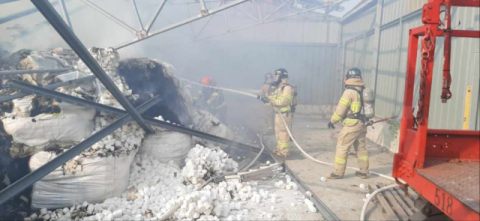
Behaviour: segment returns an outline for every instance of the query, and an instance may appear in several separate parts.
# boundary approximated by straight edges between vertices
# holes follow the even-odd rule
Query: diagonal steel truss
[[[10,81],[7,86],[23,91],[12,95],[0,97],[1,102],[19,98],[33,93],[71,103],[96,109],[120,116],[118,120],[83,141],[36,170],[27,175],[0,192],[0,204],[4,203],[69,160],[76,156],[129,121],[134,120],[148,133],[154,132],[150,126],[156,126],[220,143],[237,147],[254,152],[258,152],[259,148],[194,130],[184,127],[171,124],[140,115],[145,111],[161,102],[161,98],[155,97],[135,109],[127,99],[120,91],[74,33],[69,17],[64,0],[52,3],[47,0],[30,0],[58,33],[77,54],[82,61],[90,68],[94,75],[65,82],[39,87],[16,81]],[[135,0],[131,0],[135,11],[140,30],[135,29],[88,0],[81,0],[88,5],[119,25],[137,35],[137,39],[117,46],[116,49],[120,49],[206,17],[210,20],[214,14],[229,9],[250,0],[238,0],[224,5],[224,0],[213,2],[220,2],[216,9],[208,9],[205,0],[200,0],[200,14],[168,26],[152,33],[151,29],[166,4],[166,0],[162,0],[150,22],[145,27],[141,20]],[[52,89],[62,86],[87,81],[98,78],[125,110],[115,108],[56,92]],[[323,5],[275,19],[267,19],[291,1],[287,0],[267,16],[263,16],[257,1],[254,2],[258,12],[258,18],[250,15],[252,19],[258,22],[250,26],[232,30],[239,30],[293,16],[331,5]],[[71,69],[58,69],[54,70],[34,70],[2,71],[0,75],[43,73],[58,73],[70,70]],[[35,12],[33,9],[28,11],[15,14],[15,16],[0,20],[0,24]],[[65,20],[56,12],[52,4],[60,3]],[[199,36],[209,21],[207,22],[195,38]],[[347,0],[338,0],[336,4],[342,3]]]

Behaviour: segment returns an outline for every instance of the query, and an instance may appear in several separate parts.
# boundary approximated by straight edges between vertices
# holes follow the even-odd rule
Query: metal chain
[[[424,101],[426,90],[426,80],[428,76],[429,71],[429,67],[430,61],[435,44],[432,40],[432,36],[433,36],[431,29],[427,26],[425,33],[425,35],[422,40],[422,44],[421,53],[422,57],[421,66],[421,72],[420,74],[421,78],[419,92],[418,108],[417,115],[417,123],[423,125],[423,117],[424,119],[423,113]]]

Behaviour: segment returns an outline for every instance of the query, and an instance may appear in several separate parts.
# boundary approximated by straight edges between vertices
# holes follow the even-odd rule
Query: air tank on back
[[[369,88],[365,88],[363,91],[364,112],[366,118],[370,119],[374,117],[375,116],[374,107],[373,105],[375,100],[375,95],[373,90]]]

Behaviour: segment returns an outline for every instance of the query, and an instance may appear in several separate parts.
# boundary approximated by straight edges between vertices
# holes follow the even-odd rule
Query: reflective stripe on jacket
[[[284,113],[289,111],[290,113],[293,100],[293,90],[291,86],[289,85],[281,85],[275,89],[273,93],[269,96],[270,102],[273,106],[279,108],[280,112]]]
[[[339,101],[335,111],[331,118],[331,122],[335,124],[341,120],[344,126],[351,126],[356,124],[360,120],[346,117],[346,116],[360,112],[361,103],[360,98],[360,94],[356,91],[352,89],[346,89],[343,94]],[[357,87],[360,91],[364,84],[361,79],[348,79],[345,84]]]

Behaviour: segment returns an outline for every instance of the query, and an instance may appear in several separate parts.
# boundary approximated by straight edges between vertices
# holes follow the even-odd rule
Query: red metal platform
[[[480,214],[480,162],[458,162],[452,161],[430,160],[426,160],[424,169],[417,169],[417,173],[435,184],[471,209]]]

